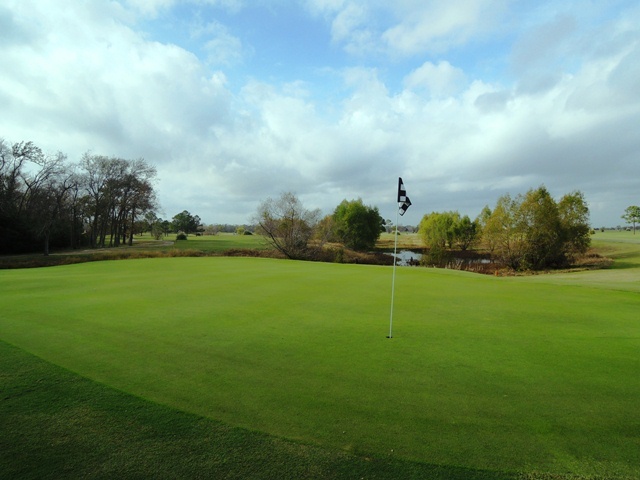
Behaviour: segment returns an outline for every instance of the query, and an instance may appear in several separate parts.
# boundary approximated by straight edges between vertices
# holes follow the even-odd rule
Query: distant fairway
[[[170,407],[278,437],[367,457],[416,461],[428,464],[522,474],[548,472],[606,478],[640,478],[640,303],[637,268],[515,278],[499,278],[432,269],[400,268],[397,273],[393,339],[387,339],[391,280],[390,267],[326,264],[265,259],[216,257],[151,259],[92,263],[42,269],[0,271],[0,339],[100,383]],[[608,273],[629,273],[613,289],[606,283]]]
[[[182,250],[189,249],[196,249],[209,252],[223,252],[230,249],[270,249],[272,248],[261,235],[240,235],[225,233],[221,233],[211,236],[210,235],[200,236],[190,235],[187,240],[175,241],[173,248]],[[175,235],[166,238],[173,240]]]

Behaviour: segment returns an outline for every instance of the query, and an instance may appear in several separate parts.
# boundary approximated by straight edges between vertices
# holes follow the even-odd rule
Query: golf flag
[[[399,177],[398,192],[398,198],[397,200],[399,204],[399,213],[402,217],[407,210],[411,204],[410,198],[406,195],[406,189],[405,189],[403,181],[401,177]]]
[[[394,293],[395,289],[395,278],[397,254],[397,246],[398,230],[396,226],[395,232],[394,255],[392,284],[391,307],[389,327],[389,334],[386,338],[393,338],[392,328],[393,324]],[[405,213],[411,204],[409,197],[407,196],[405,187],[402,178],[399,176],[397,201],[399,208],[398,213],[401,217]],[[396,225],[398,222],[398,218],[396,218]]]

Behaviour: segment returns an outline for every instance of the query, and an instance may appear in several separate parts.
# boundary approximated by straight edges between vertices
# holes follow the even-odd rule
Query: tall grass
[[[254,250],[259,250],[272,249],[271,245],[261,235],[241,235],[221,233],[213,236],[198,236],[190,235],[187,240],[176,241],[173,248],[181,250],[184,249],[195,249],[207,252],[211,252],[220,253],[229,250],[247,249]]]

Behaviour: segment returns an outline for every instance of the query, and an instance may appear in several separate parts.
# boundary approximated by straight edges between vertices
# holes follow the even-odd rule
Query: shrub
[[[181,232],[177,234],[176,239],[177,240],[187,240],[187,235],[185,233]]]

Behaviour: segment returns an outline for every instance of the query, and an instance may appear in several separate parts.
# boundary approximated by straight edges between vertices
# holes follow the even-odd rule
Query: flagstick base
[[[390,339],[394,337],[392,336],[388,336],[390,335],[387,336],[385,337]]]

